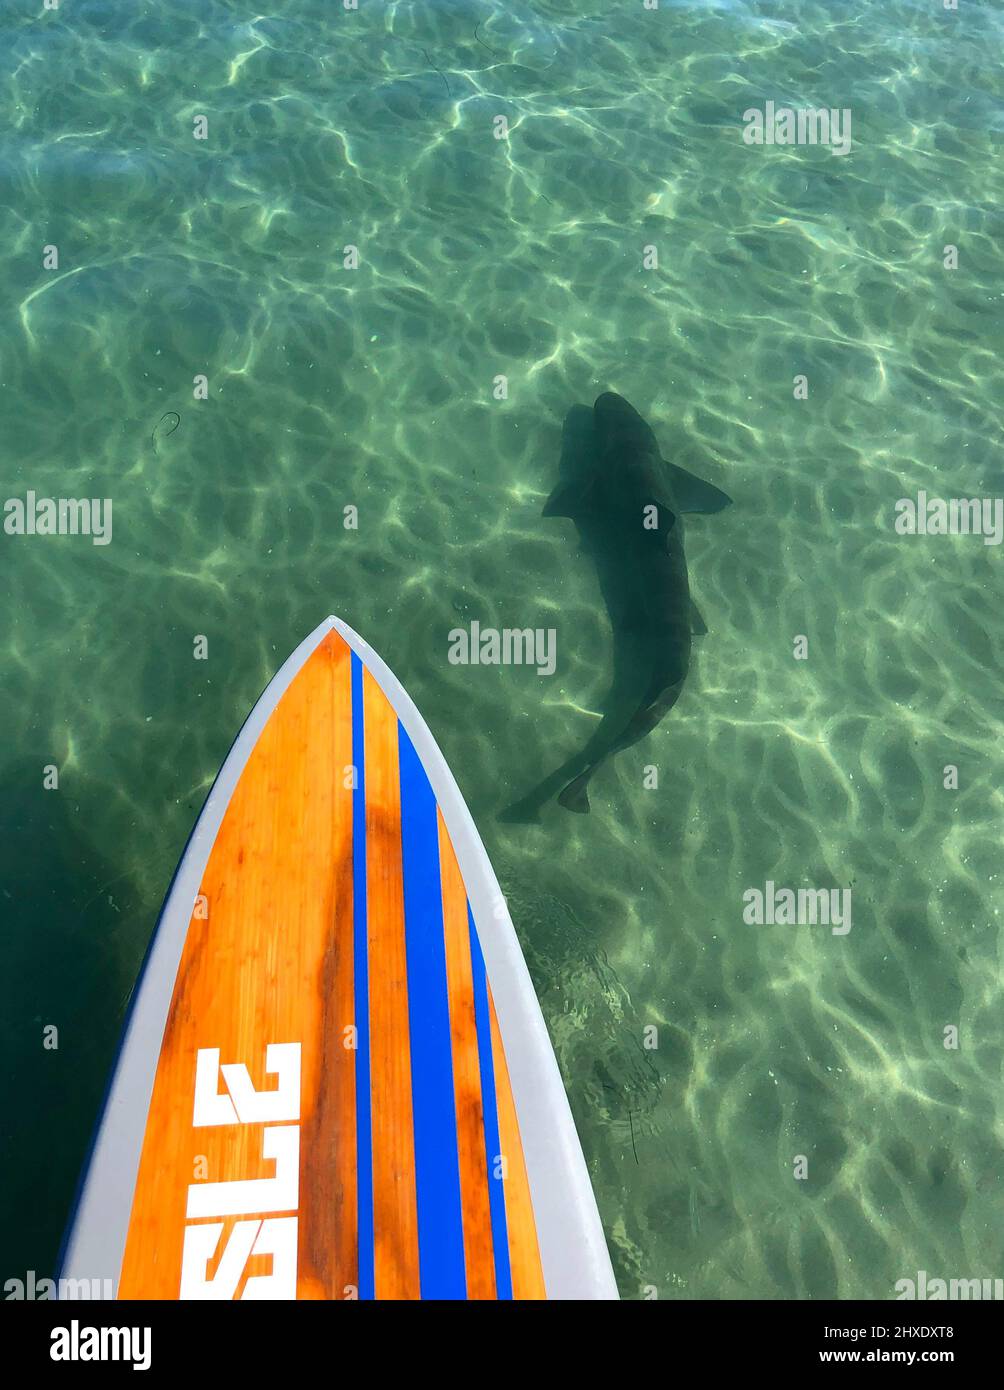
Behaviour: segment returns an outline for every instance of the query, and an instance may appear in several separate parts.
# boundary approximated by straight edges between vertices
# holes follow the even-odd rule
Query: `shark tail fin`
[[[581,814],[588,814],[591,810],[588,795],[588,783],[591,773],[591,769],[582,774],[567,785],[557,798],[559,804],[568,810]]]

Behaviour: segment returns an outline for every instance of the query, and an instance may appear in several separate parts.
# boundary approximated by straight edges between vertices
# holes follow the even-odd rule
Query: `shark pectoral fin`
[[[674,491],[681,509],[684,513],[698,513],[709,514],[721,511],[732,503],[732,499],[717,487],[699,478],[676,465],[667,463],[672,479]]]
[[[559,804],[568,810],[581,814],[589,814],[591,810],[588,795],[588,783],[591,773],[591,769],[572,781],[560,794],[557,799]]]
[[[561,480],[552,492],[544,506],[542,513],[543,517],[565,517],[573,519],[589,511],[591,507],[590,491],[577,480]]]
[[[691,629],[692,635],[699,636],[707,635],[708,630],[705,622],[695,602],[691,598],[690,605]]]

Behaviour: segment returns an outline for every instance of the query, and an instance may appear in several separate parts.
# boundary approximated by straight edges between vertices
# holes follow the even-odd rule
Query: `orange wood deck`
[[[410,1299],[422,1297],[411,1056],[397,716],[368,670],[362,674],[363,708],[353,711],[351,650],[335,632],[328,632],[294,677],[253,748],[223,819],[201,884],[207,914],[194,914],[184,948],[153,1089],[119,1288],[119,1298],[179,1298],[183,1255],[204,1297],[262,1296],[248,1280],[279,1280],[278,1244],[295,1253],[295,1273],[285,1295],[308,1299],[355,1298],[362,1266],[371,1266],[375,1298]],[[505,1158],[505,1252],[494,1249],[486,1131],[465,888],[441,813],[437,811],[438,867],[456,1128],[442,1143],[454,1146],[458,1171],[467,1298],[496,1298],[500,1260],[507,1264],[515,1298],[546,1297],[518,1125],[495,1013],[491,1005],[491,1048],[501,1151]],[[299,1046],[300,1096],[281,1119],[242,1119],[237,1110],[248,1085],[221,1070],[212,1099],[214,1122],[195,1124],[196,1059],[217,1048],[221,1068],[244,1066],[255,1092],[275,1091],[278,1078],[264,1069],[270,1043]],[[368,999],[358,1001],[354,949],[354,835],[353,718],[365,721],[365,892]],[[360,1224],[357,1139],[357,1055],[360,1024],[367,1039],[371,1134],[372,1217]],[[285,1206],[272,1207],[269,1187],[222,1189],[227,1214],[190,1214],[190,1202],[212,1208],[220,1190],[211,1186],[271,1179]],[[293,1186],[278,1179],[286,1159],[265,1156],[279,1145],[299,1147]],[[197,1226],[222,1228],[208,1262],[195,1248],[213,1238]],[[359,1231],[372,1231],[372,1249],[359,1250]],[[256,1238],[265,1253],[226,1254],[249,1249]]]

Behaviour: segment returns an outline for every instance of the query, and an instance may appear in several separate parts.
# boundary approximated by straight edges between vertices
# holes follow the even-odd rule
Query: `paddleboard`
[[[613,1299],[617,1292],[592,1188],[555,1057],[503,895],[458,786],[419,711],[380,657],[347,624],[330,617],[301,643],[270,682],[242,728],[205,803],[172,883],[132,1001],[114,1073],[66,1240],[60,1278],[111,1288],[120,1299]]]

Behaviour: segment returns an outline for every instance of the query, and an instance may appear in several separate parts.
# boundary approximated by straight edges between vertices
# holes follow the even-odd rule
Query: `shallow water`
[[[9,6],[0,20],[0,464],[6,496],[112,497],[114,542],[2,536],[0,886],[4,911],[2,1276],[50,1269],[129,993],[168,881],[208,786],[252,701],[297,641],[332,611],[376,645],[425,712],[474,811],[520,930],[578,1121],[624,1297],[885,1298],[917,1270],[955,1278],[1002,1275],[1000,824],[1003,778],[1001,550],[970,537],[896,535],[897,498],[1002,495],[1002,11],[988,6],[665,0],[654,13],[593,0],[364,0],[357,14],[322,0],[291,0],[272,18],[245,4],[169,0],[144,8],[79,0],[47,15]],[[707,622],[682,700],[662,726],[596,777],[588,819],[551,809],[540,827],[500,825],[497,810],[589,737],[610,670],[610,633],[593,572],[567,521],[542,519],[568,406],[618,390],[652,422],[665,454],[730,492],[732,509],[687,523],[691,586]],[[741,113],[766,102],[852,108],[853,150],[746,146]],[[446,633],[475,619],[485,626],[556,629],[558,671],[449,665]],[[766,883],[853,890],[853,930],[743,924],[742,893]],[[60,767],[59,792],[41,790],[45,764]],[[61,1028],[57,1053],[38,1044],[49,1022]],[[59,271],[41,270],[42,246],[55,243]],[[646,765],[659,767],[659,790],[640,790]],[[945,245],[960,246],[960,269],[943,268]],[[195,374],[208,376],[209,400],[192,399]]]

